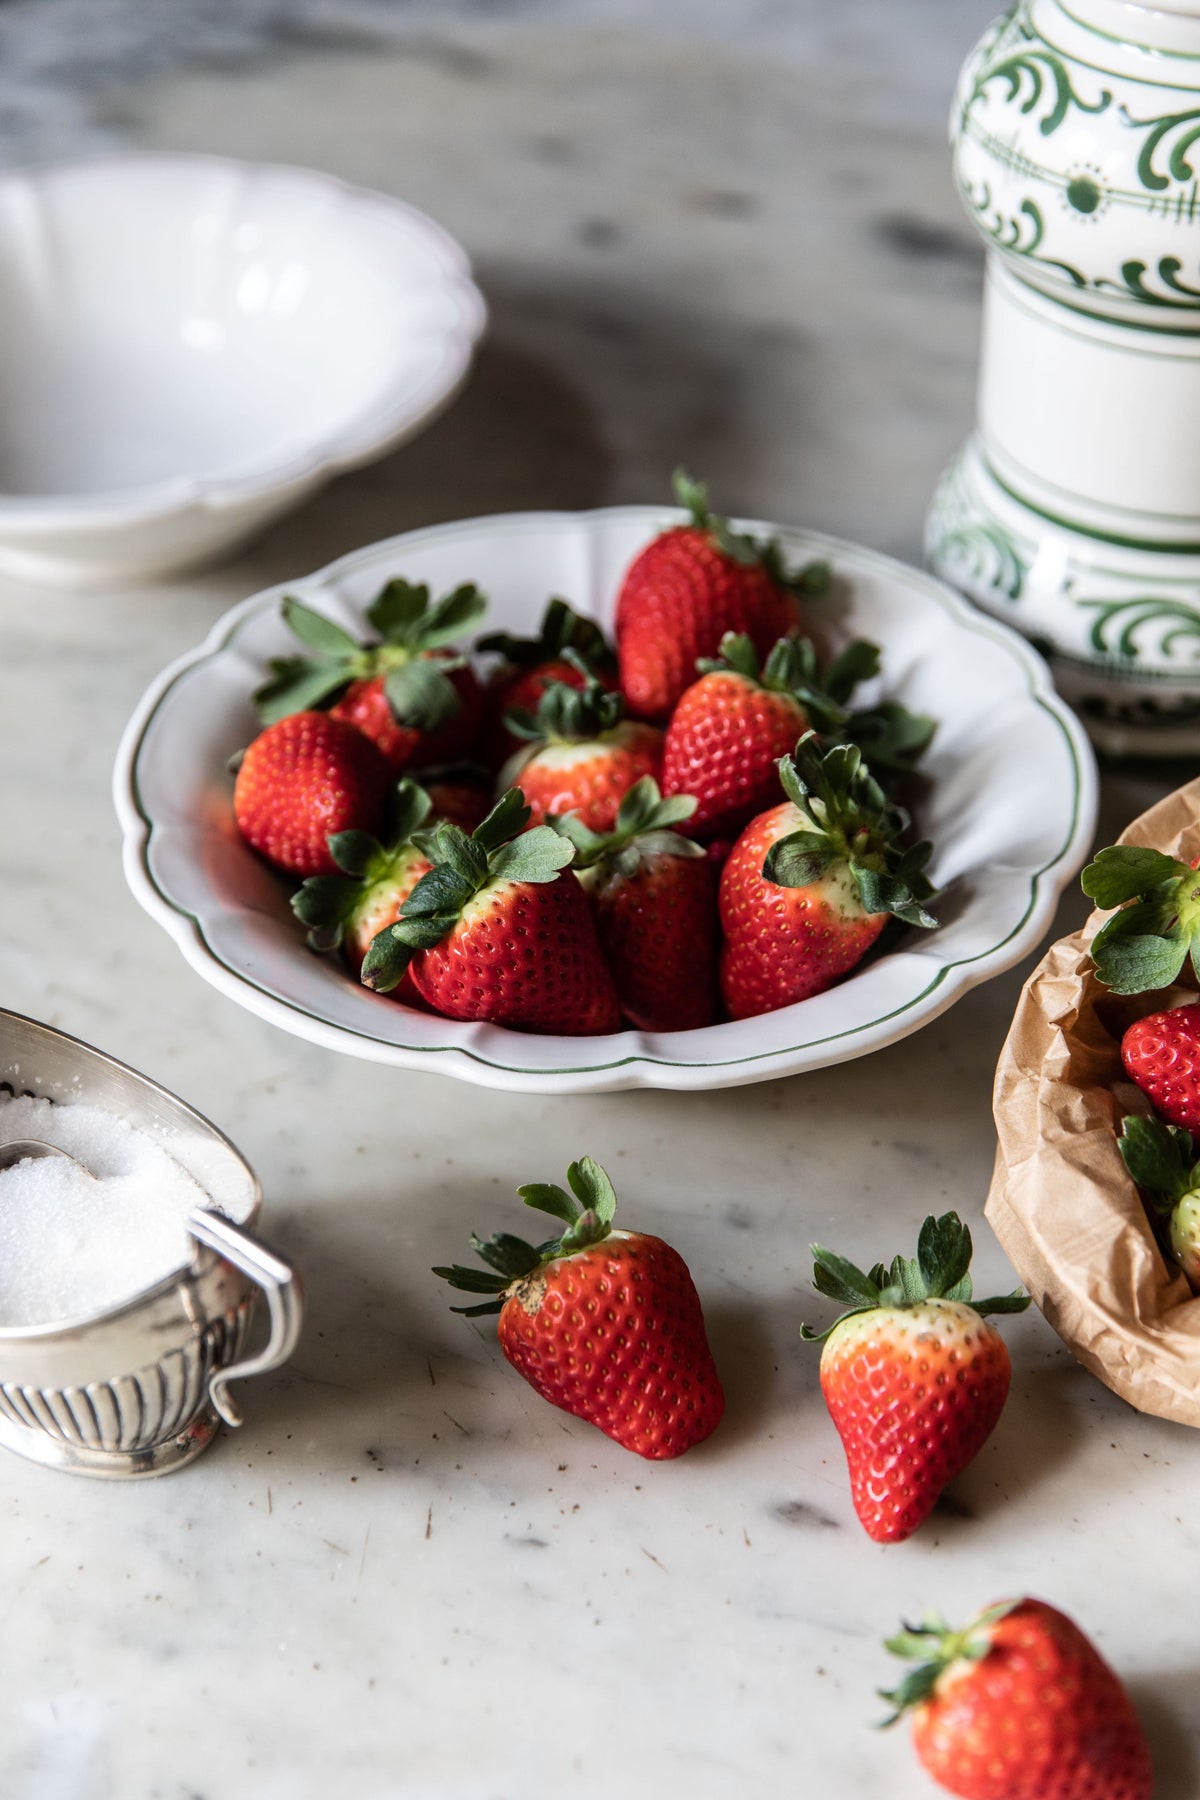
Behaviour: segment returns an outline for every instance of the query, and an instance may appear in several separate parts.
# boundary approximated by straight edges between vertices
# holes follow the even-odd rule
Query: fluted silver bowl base
[[[216,1435],[221,1422],[214,1408],[205,1406],[182,1433],[147,1448],[129,1451],[90,1448],[51,1437],[44,1432],[20,1427],[0,1416],[0,1445],[28,1459],[67,1472],[107,1479],[133,1479],[153,1477],[180,1468],[199,1456]]]

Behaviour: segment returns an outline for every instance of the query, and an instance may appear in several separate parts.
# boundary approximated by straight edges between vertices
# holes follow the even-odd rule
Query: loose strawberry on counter
[[[515,1029],[569,1035],[603,1034],[618,1029],[619,1011],[612,980],[602,957],[586,895],[569,869],[575,853],[570,842],[546,825],[528,829],[530,814],[518,790],[510,788],[471,837],[447,821],[413,839],[432,865],[403,903],[399,919],[375,937],[362,967],[362,981],[376,991],[390,992],[409,968],[420,998],[446,1017],[465,1020],[486,1020]]]
[[[720,977],[725,1006],[735,1020],[767,1012],[823,992],[861,960],[892,917],[923,929],[937,926],[922,904],[934,892],[923,871],[931,849],[927,842],[903,847],[909,817],[883,793],[854,745],[837,745],[821,754],[810,732],[778,766],[786,802],[754,818],[733,847],[720,876],[719,907],[724,937]]]
[[[306,927],[310,948],[322,953],[340,950],[357,977],[375,935],[397,920],[402,904],[431,864],[410,840],[432,813],[430,794],[412,780],[403,780],[396,791],[386,847],[367,831],[353,830],[333,834],[327,847],[339,873],[309,877],[292,898],[292,911]],[[409,1000],[415,995],[410,981],[404,980],[395,991],[397,998]]]
[[[606,1172],[587,1156],[568,1168],[569,1192],[554,1184],[532,1184],[517,1190],[526,1204],[559,1219],[565,1227],[560,1236],[536,1247],[506,1233],[471,1243],[489,1268],[439,1267],[433,1271],[459,1290],[490,1296],[482,1303],[457,1310],[469,1317],[498,1313],[498,1337],[504,1356],[542,1397],[574,1416],[592,1424],[626,1448],[648,1459],[674,1459],[710,1435],[721,1421],[725,1399],[708,1344],[700,1302],[688,1268],[676,1251],[657,1237],[612,1227],[617,1198]]]
[[[705,1027],[716,1019],[717,952],[716,873],[703,848],[673,828],[689,821],[696,802],[688,795],[663,799],[653,778],[645,775],[622,799],[613,831],[604,835],[591,831],[575,813],[551,822],[576,846],[575,868],[592,904],[601,946],[614,980],[622,1012],[632,1025],[647,1031],[673,1031]]]
[[[271,659],[272,676],[254,695],[261,716],[268,723],[297,710],[330,704],[331,714],[357,727],[376,742],[394,773],[424,763],[454,762],[471,751],[484,712],[482,690],[464,654],[450,647],[481,620],[488,602],[473,584],[462,584],[431,606],[429,589],[397,578],[387,583],[365,614],[380,641],[361,643],[329,618],[288,597],[282,603],[283,617],[313,655]]]
[[[660,776],[662,755],[662,733],[651,725],[626,719],[624,699],[590,676],[580,690],[556,681],[546,685],[535,713],[511,708],[505,716],[509,727],[526,745],[510,760],[501,778],[504,783],[519,785],[536,824],[552,816],[576,812],[594,832],[612,831],[621,800],[631,787],[645,775]]]
[[[498,654],[504,659],[490,674],[485,687],[485,719],[481,752],[488,765],[498,771],[521,743],[505,726],[504,715],[511,707],[535,712],[542,693],[552,680],[578,689],[585,686],[590,674],[607,686],[615,685],[616,655],[601,629],[594,621],[576,613],[564,599],[554,597],[547,604],[538,638],[520,638],[503,632],[480,637],[475,646],[477,653]],[[575,662],[566,661],[564,651],[574,651]]]
[[[954,1213],[923,1221],[915,1260],[895,1256],[890,1269],[879,1263],[868,1274],[827,1249],[813,1246],[815,1287],[848,1310],[820,1335],[802,1327],[803,1338],[824,1342],[820,1366],[821,1390],[845,1450],[855,1511],[869,1536],[879,1543],[898,1542],[910,1536],[928,1516],[945,1486],[970,1463],[997,1423],[1009,1390],[1011,1367],[1007,1348],[986,1314],[1022,1312],[1031,1302],[1022,1292],[980,1301],[972,1300],[970,1231]]]
[[[812,641],[791,636],[777,641],[762,664],[749,636],[726,632],[717,659],[700,659],[700,676],[682,695],[666,729],[663,763],[663,793],[692,793],[699,802],[689,828],[699,840],[737,836],[752,816],[770,806],[778,796],[778,762],[810,728],[825,741],[859,741],[858,730],[864,728],[877,753],[889,752],[891,766],[910,769],[933,736],[933,721],[910,714],[893,703],[854,715],[846,707],[854,688],[880,671],[879,648],[863,639],[851,642],[822,670]],[[891,727],[885,743],[884,721]]]
[[[248,843],[279,868],[298,876],[337,874],[337,866],[328,848],[328,837],[349,830],[376,831],[382,817],[389,780],[388,765],[376,746],[353,727],[318,710],[290,713],[258,734],[243,754],[234,784],[234,813],[239,830]]]
[[[733,531],[726,520],[708,512],[707,489],[679,471],[674,482],[677,501],[690,513],[690,523],[667,528],[637,555],[624,577],[617,600],[616,627],[621,688],[634,716],[664,722],[695,676],[697,659],[717,656],[722,637],[729,631],[748,635],[759,655],[765,656],[777,639],[802,628],[798,597],[819,595],[828,588],[829,566],[820,561],[789,571],[776,540],[764,543]]]
[[[911,1711],[913,1744],[920,1762],[936,1782],[962,1800],[1151,1800],[1154,1779],[1148,1743],[1125,1687],[1084,1634],[1060,1611],[1040,1600],[1025,1598],[993,1604],[961,1630],[953,1630],[935,1613],[918,1626],[906,1626],[885,1645],[893,1654],[916,1663],[896,1690],[881,1694],[895,1709],[887,1725]]]
[[[1124,1119],[1119,1147],[1128,1170],[1146,1198],[1154,1218],[1164,1232],[1172,1256],[1181,1267],[1194,1291],[1200,1292],[1200,1155],[1190,1131],[1158,1120],[1130,1116]]]

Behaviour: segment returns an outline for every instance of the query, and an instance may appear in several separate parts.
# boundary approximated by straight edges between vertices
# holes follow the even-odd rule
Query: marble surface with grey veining
[[[441,5],[13,0],[0,7],[0,154],[10,163],[122,147],[204,149],[322,166],[425,206],[465,242],[493,312],[471,385],[424,438],[323,493],[230,566],[155,589],[81,596],[0,584],[0,996],[133,1062],[229,1131],[263,1178],[266,1229],[306,1270],[310,1322],[291,1368],[244,1389],[245,1428],[161,1483],[100,1485],[4,1458],[0,1474],[0,1791],[7,1800],[537,1800],[549,1796],[922,1795],[932,1792],[901,1739],[874,1732],[889,1671],[882,1635],[931,1606],[955,1616],[1022,1589],[1071,1611],[1127,1677],[1154,1741],[1162,1800],[1196,1795],[1200,1639],[1189,1605],[1200,1447],[1194,1434],[1136,1415],[1080,1370],[1036,1313],[1008,1323],[1014,1390],[996,1435],[914,1540],[882,1550],[858,1528],[800,1321],[821,1315],[805,1284],[812,1239],[869,1261],[909,1245],[926,1211],[957,1206],[977,1227],[979,1280],[989,1292],[1012,1277],[980,1214],[992,1162],[990,1076],[1024,969],[990,983],[911,1040],[857,1064],[713,1096],[634,1093],[581,1101],[509,1097],[338,1058],[272,1029],[203,984],[124,889],[107,779],[119,731],[146,683],[237,598],[404,526],[492,510],[657,499],[677,461],[706,474],[729,509],[810,523],[915,559],[926,497],[971,417],[982,259],[950,189],[943,123],[956,66],[990,11],[980,2],[587,0]],[[487,1322],[454,1318],[428,1267],[462,1254],[469,1230],[520,1225],[513,1189],[587,1149],[613,1171],[629,1217],[679,1245],[703,1293],[730,1406],[720,1433],[676,1464],[646,1465],[537,1400],[503,1362]],[[1163,769],[1105,775],[1104,837],[1177,778]]]

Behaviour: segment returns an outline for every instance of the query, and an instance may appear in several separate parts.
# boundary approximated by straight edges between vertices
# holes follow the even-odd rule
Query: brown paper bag
[[[1082,930],[1054,945],[1025,984],[997,1069],[993,1105],[1000,1143],[985,1215],[1041,1311],[1076,1356],[1110,1388],[1142,1411],[1200,1427],[1200,1305],[1177,1266],[1164,1257],[1117,1146],[1121,1120],[1128,1111],[1149,1112],[1145,1098],[1124,1074],[1119,1055],[1120,1035],[1135,1018],[1197,997],[1190,962],[1179,979],[1188,986],[1126,998],[1111,996],[1092,973],[1088,949],[1107,913],[1094,912]],[[1131,825],[1119,841],[1156,848],[1189,862],[1200,855],[1200,778],[1168,796]]]

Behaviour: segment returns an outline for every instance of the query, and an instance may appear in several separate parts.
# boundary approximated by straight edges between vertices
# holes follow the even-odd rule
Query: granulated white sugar
[[[82,1170],[59,1156],[28,1159],[0,1172],[0,1327],[19,1327],[82,1318],[127,1301],[191,1261],[192,1243],[184,1225],[190,1209],[207,1201],[202,1188],[157,1142],[116,1115],[95,1106],[10,1096],[0,1090],[0,1144],[31,1138],[58,1145],[83,1165]]]

